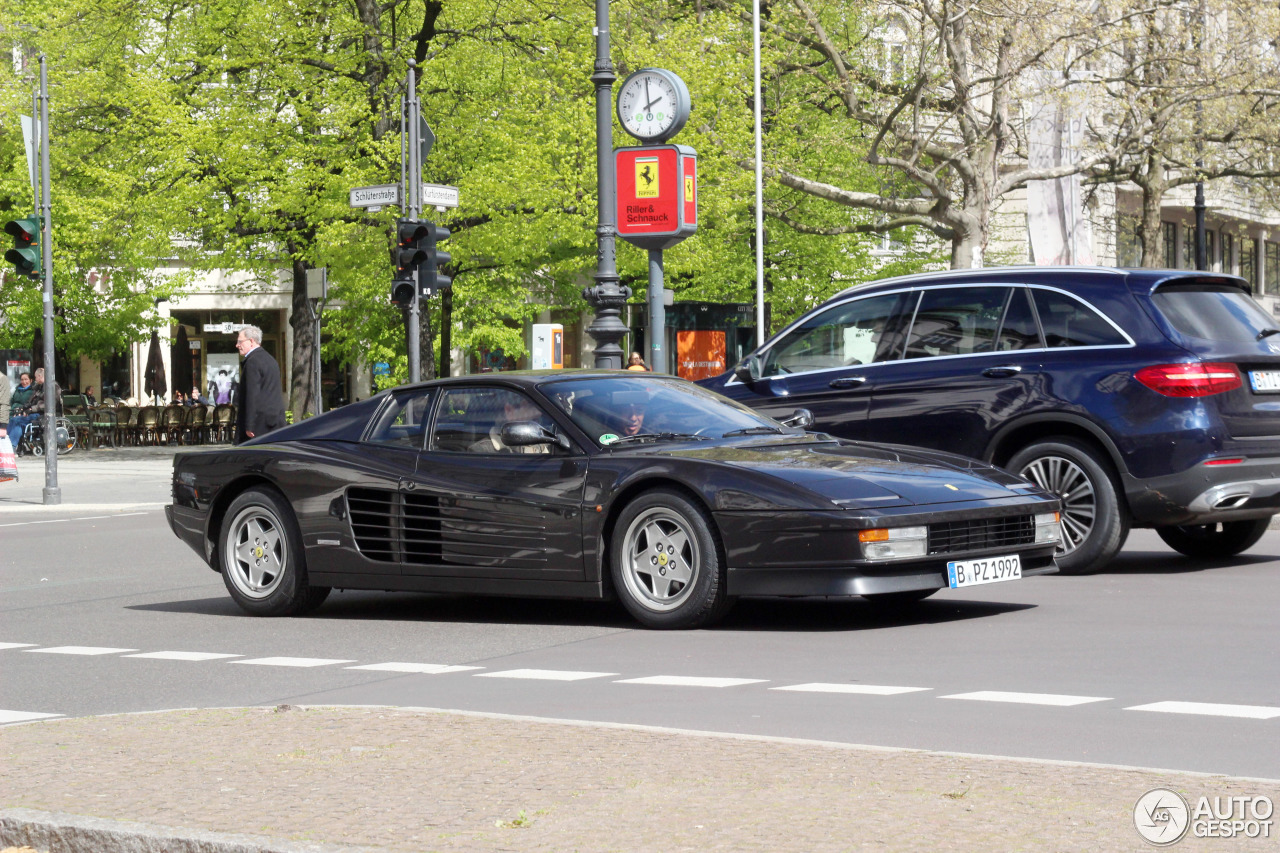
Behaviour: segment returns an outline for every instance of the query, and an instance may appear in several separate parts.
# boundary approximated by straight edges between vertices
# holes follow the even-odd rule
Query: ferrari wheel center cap
[[[259,546],[259,547],[255,548],[255,555],[259,560],[263,557],[265,552],[263,548]]]
[[[664,553],[658,554],[659,566],[666,566],[668,562],[668,556]]]

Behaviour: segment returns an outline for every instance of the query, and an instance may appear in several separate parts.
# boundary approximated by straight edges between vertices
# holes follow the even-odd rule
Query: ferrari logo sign
[[[658,157],[641,157],[635,159],[635,185],[637,198],[658,198],[660,194],[659,170],[660,166]]]
[[[659,250],[673,246],[697,231],[696,212],[697,183],[696,174],[696,154],[690,147],[674,145],[652,145],[617,149],[615,155],[617,234],[642,249]]]

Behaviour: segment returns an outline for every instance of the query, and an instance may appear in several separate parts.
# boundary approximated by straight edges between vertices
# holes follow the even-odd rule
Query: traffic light
[[[397,224],[397,246],[395,254],[396,271],[393,279],[391,296],[393,302],[403,308],[411,305],[417,292],[415,273],[427,258],[426,241],[430,232],[431,224],[422,220],[408,219],[398,219]]]
[[[451,277],[440,273],[439,268],[451,262],[451,254],[438,248],[438,244],[448,239],[451,235],[450,229],[427,222],[428,232],[425,243],[427,256],[420,269],[419,284],[420,294],[425,297],[451,289],[452,285]]]
[[[5,253],[5,260],[13,264],[17,272],[35,279],[39,277],[42,271],[42,253],[40,239],[42,228],[40,217],[32,216],[10,221],[5,224],[4,231],[14,237],[14,247]]]

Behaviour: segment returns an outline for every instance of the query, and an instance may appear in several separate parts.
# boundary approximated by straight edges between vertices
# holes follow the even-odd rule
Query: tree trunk
[[[1161,215],[1163,198],[1166,190],[1166,182],[1163,162],[1154,155],[1147,159],[1146,174],[1137,182],[1142,190],[1142,207],[1139,232],[1142,248],[1142,268],[1160,268],[1166,265],[1165,260],[1164,229]]]
[[[316,399],[318,390],[314,386],[314,327],[307,299],[307,268],[304,261],[295,258],[292,265],[292,292],[290,325],[293,331],[292,363],[289,402],[289,410],[293,412],[294,422],[300,421],[304,413],[317,414]]]

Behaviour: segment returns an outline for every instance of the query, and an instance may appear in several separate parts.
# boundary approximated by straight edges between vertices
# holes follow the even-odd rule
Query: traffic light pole
[[[44,388],[45,402],[44,428],[45,456],[45,487],[43,491],[43,504],[48,505],[61,505],[61,496],[57,475],[57,439],[54,428],[58,402],[56,395],[56,367],[54,358],[53,286],[51,248],[51,226],[48,87],[46,55],[39,56],[40,73],[40,133],[41,191],[39,200],[41,216],[41,247],[43,263],[43,326],[45,378]]]
[[[420,146],[420,105],[416,90],[416,61],[410,60],[408,64],[405,121],[408,126],[406,206],[405,212],[408,219],[417,219],[421,211],[421,195],[422,168]],[[421,323],[420,300],[417,295],[419,272],[414,268],[414,297],[410,301],[407,339],[407,351],[410,382],[421,381],[420,335]]]

